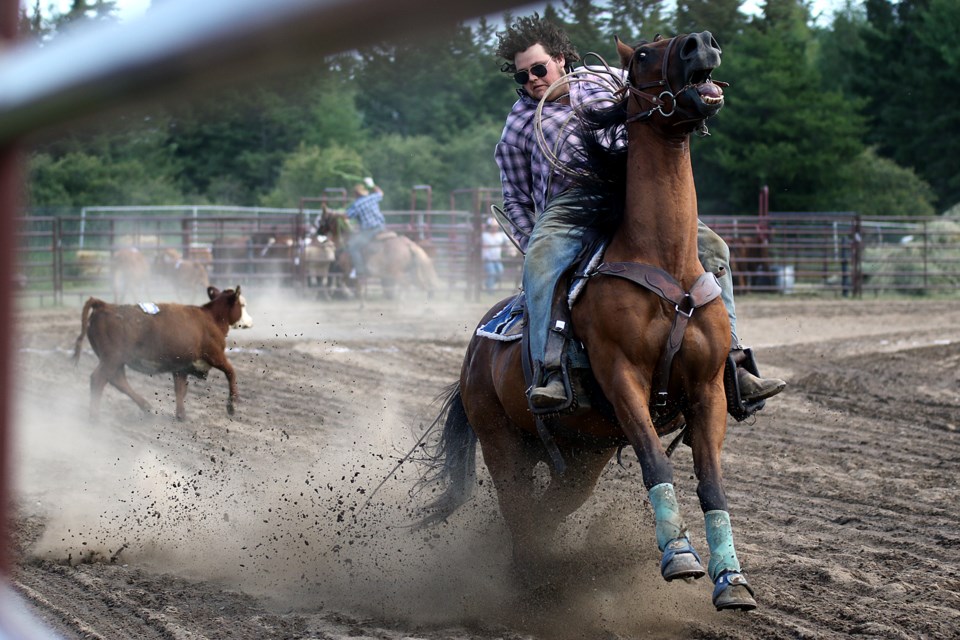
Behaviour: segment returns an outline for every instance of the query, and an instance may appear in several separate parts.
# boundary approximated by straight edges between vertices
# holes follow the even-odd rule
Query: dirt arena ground
[[[464,346],[486,303],[464,302],[461,293],[439,302],[371,303],[362,314],[355,304],[296,301],[247,291],[255,328],[228,336],[243,401],[235,417],[225,415],[226,383],[219,371],[190,385],[186,424],[174,421],[171,379],[130,373],[131,383],[154,402],[154,413],[144,416],[131,401],[108,388],[100,423],[88,422],[88,377],[96,362],[88,344],[77,369],[68,360],[79,329],[80,307],[25,311],[19,314],[16,372],[16,563],[12,586],[35,617],[64,638],[142,639],[307,638],[453,639],[804,638],[960,638],[960,434],[960,301],[740,298],[741,334],[756,349],[763,372],[786,378],[790,387],[751,422],[730,425],[724,453],[725,474],[739,556],[756,590],[760,609],[746,614],[714,612],[709,581],[667,584],[660,579],[651,512],[632,453],[624,453],[625,467],[609,465],[593,498],[565,524],[558,538],[550,598],[530,600],[510,580],[508,542],[487,481],[474,500],[438,529],[417,532],[407,527],[424,496],[409,495],[418,468],[408,462],[389,475],[436,414],[433,398],[458,375]],[[688,448],[674,453],[677,489],[697,549],[706,550]]]

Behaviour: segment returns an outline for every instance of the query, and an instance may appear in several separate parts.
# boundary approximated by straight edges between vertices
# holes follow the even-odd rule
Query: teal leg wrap
[[[740,572],[741,568],[735,552],[732,530],[729,513],[722,510],[713,510],[705,513],[705,524],[706,536],[710,551],[710,559],[708,567],[708,573],[711,579],[715,582],[720,575],[726,571],[733,571]]]
[[[686,529],[679,511],[679,507],[673,485],[669,483],[662,483],[650,488],[649,497],[654,510],[656,527],[656,535],[658,547],[662,552],[671,540],[686,535]]]

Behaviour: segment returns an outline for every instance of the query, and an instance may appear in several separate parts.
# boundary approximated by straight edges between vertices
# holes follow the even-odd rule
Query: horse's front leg
[[[649,385],[635,384],[632,389],[622,391],[616,397],[620,399],[617,404],[616,412],[626,436],[635,450],[640,464],[644,483],[654,510],[656,536],[658,547],[663,554],[661,560],[661,576],[668,581],[679,579],[696,579],[706,575],[700,558],[690,542],[674,489],[672,465],[660,442],[646,402],[640,400],[651,397]]]
[[[721,452],[726,429],[726,403],[720,379],[688,413],[688,424],[695,471],[698,481],[697,493],[704,515],[706,536],[710,551],[708,573],[715,586],[713,594],[713,604],[719,609],[751,610],[757,607],[752,588],[743,574],[735,549],[731,522],[723,483],[721,465]]]

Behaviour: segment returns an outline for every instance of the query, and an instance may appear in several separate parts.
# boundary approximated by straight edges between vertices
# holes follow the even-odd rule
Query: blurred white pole
[[[249,81],[272,70],[293,70],[317,60],[319,56],[346,51],[386,39],[424,32],[478,16],[492,14],[524,3],[511,0],[211,0],[163,0],[140,17],[118,24],[97,23],[82,27],[39,48],[25,42],[0,54],[0,142],[51,126],[63,124],[84,115],[163,95],[171,97],[182,91],[192,92],[239,81]]]

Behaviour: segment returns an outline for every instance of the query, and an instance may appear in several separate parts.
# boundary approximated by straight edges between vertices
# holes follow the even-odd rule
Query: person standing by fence
[[[484,229],[481,235],[481,254],[485,278],[484,291],[493,291],[499,286],[504,269],[502,258],[502,249],[506,241],[506,237],[494,218],[488,218],[485,223]]]

